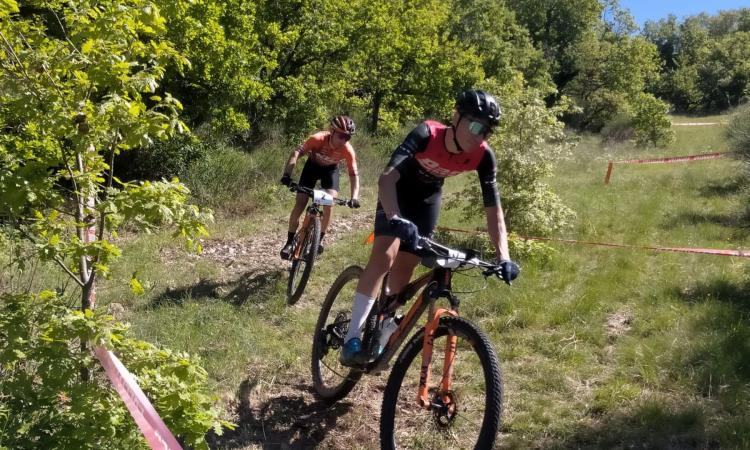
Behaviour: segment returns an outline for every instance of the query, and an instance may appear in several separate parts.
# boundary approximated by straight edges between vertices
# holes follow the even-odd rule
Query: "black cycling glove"
[[[502,260],[499,262],[500,274],[501,278],[507,283],[509,284],[518,277],[520,271],[520,267],[514,262],[510,260]]]
[[[417,227],[413,222],[395,215],[389,222],[390,227],[393,231],[396,237],[400,239],[405,246],[413,250],[417,247],[419,236]]]

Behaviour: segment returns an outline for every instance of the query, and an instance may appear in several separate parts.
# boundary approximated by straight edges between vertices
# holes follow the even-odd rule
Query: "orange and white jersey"
[[[348,172],[351,176],[357,175],[357,165],[355,152],[351,144],[347,142],[342,146],[335,148],[331,146],[331,131],[321,131],[311,136],[300,146],[299,150],[301,155],[308,155],[316,164],[324,166],[338,164],[342,159],[346,161]]]

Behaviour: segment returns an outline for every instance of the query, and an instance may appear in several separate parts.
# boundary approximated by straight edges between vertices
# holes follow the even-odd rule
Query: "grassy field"
[[[746,261],[738,258],[553,244],[556,252],[546,263],[523,262],[523,274],[511,288],[492,280],[489,289],[463,296],[462,313],[489,334],[501,359],[506,397],[502,431],[497,448],[620,448],[689,449],[750,447],[750,272]],[[315,402],[311,392],[309,369],[311,338],[319,306],[331,282],[346,265],[365,262],[369,249],[360,243],[370,230],[369,216],[340,208],[337,217],[347,217],[352,230],[329,244],[301,301],[294,308],[285,306],[286,273],[273,245],[254,245],[267,236],[282,237],[293,197],[282,189],[268,188],[265,202],[244,215],[219,218],[206,245],[214,253],[189,257],[165,235],[125,239],[124,257],[114,265],[112,278],[98,291],[100,304],[122,303],[123,315],[139,338],[199,355],[229,416],[239,424],[238,429],[211,441],[214,448],[378,448],[378,413],[386,375],[364,379],[347,400],[328,408]],[[584,137],[571,159],[560,165],[551,184],[577,215],[575,226],[560,237],[612,243],[711,248],[750,248],[750,236],[734,160],[722,159],[684,164],[616,166],[610,185],[603,184],[607,160],[724,151],[723,125],[676,127],[678,140],[667,149],[641,150],[625,144],[603,145],[594,137]],[[127,291],[127,281],[135,271],[148,290],[138,298]],[[442,225],[470,227],[457,212],[447,212],[440,220]],[[472,290],[482,283],[468,277],[457,283],[456,290]],[[363,192],[366,209],[374,208],[372,187]],[[449,181],[448,190],[474,179],[458,177]],[[264,261],[261,266],[243,265],[243,258]],[[376,162],[380,156],[373,149],[370,159]],[[683,122],[697,122],[696,118],[676,118]],[[362,143],[363,152],[374,146]]]

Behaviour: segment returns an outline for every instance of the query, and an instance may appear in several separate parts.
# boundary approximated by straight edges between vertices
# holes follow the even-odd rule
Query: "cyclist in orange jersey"
[[[333,118],[330,123],[330,129],[326,131],[321,131],[309,137],[305,142],[292,152],[284,168],[281,183],[288,186],[292,182],[291,175],[300,156],[308,156],[300,176],[299,185],[313,189],[319,180],[322,188],[335,197],[337,196],[339,187],[339,171],[338,166],[341,161],[346,161],[350,180],[351,194],[350,206],[357,209],[360,205],[358,200],[359,190],[359,179],[357,171],[356,154],[349,141],[356,130],[355,122],[349,117],[342,114]],[[293,239],[298,227],[300,216],[304,210],[308,200],[308,195],[301,193],[297,193],[295,205],[290,215],[287,240],[280,253],[282,259],[289,259],[293,246]],[[331,218],[331,206],[325,206],[321,227],[319,254],[323,252],[322,242]]]

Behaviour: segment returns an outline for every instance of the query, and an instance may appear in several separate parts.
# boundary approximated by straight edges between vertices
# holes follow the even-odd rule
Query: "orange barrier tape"
[[[114,354],[102,347],[96,347],[92,350],[103,366],[107,375],[140,429],[151,449],[176,450],[182,450],[182,448],[160,417],[133,377]]]
[[[554,238],[519,236],[520,238],[525,240],[546,241],[595,246],[618,248],[626,248],[648,250],[663,252],[694,253],[695,254],[707,254],[721,256],[746,257],[750,257],[750,250],[709,249],[700,248],[667,247],[655,246],[643,246],[623,244],[583,241],[570,239]],[[486,233],[486,230],[466,230],[439,226],[437,229],[443,231],[449,231],[473,234],[481,234]]]
[[[661,164],[685,162],[697,161],[720,158],[728,154],[730,152],[714,152],[716,153],[711,153],[674,157],[655,158],[645,159],[636,159],[613,161],[609,161],[606,175],[605,176],[605,184],[609,183],[613,169],[614,164]]]

